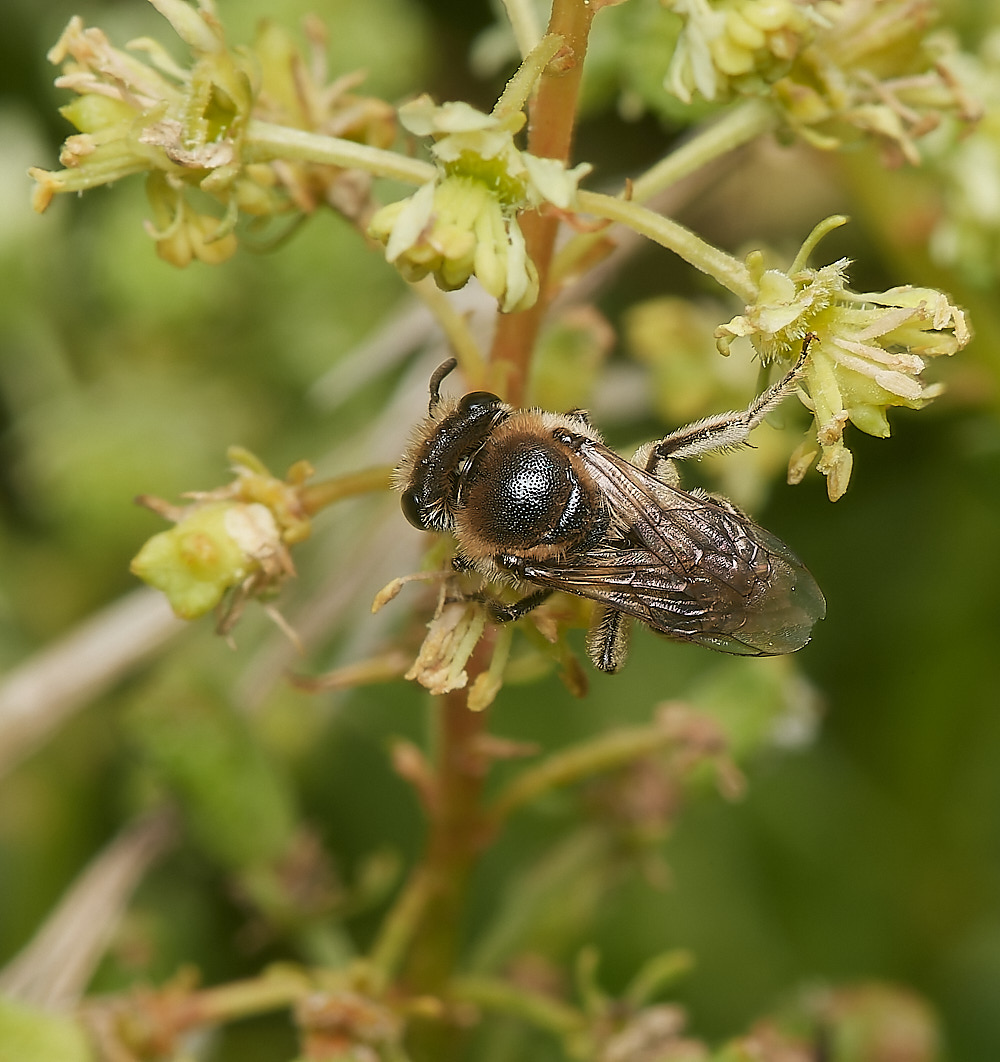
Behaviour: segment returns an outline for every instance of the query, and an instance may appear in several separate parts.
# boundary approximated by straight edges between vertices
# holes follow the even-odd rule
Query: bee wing
[[[813,624],[825,615],[825,601],[816,581],[787,546],[741,513],[715,501],[670,487],[601,445],[587,440],[580,451],[611,509],[613,526],[620,529],[621,542],[603,546],[561,563],[525,562],[524,577],[535,583],[593,599],[636,618],[670,637],[741,655],[772,655],[796,651],[808,642]]]

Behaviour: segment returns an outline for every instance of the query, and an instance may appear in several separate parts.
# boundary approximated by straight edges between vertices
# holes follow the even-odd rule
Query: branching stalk
[[[347,169],[357,169],[382,177],[416,185],[424,184],[436,178],[438,170],[431,163],[407,157],[396,152],[377,148],[344,139],[317,134],[286,126],[277,125],[254,119],[248,123],[246,147],[247,161],[296,160],[334,165]]]
[[[516,810],[533,801],[549,790],[578,782],[586,778],[612,770],[669,747],[677,742],[677,734],[660,725],[655,725],[616,730],[552,754],[540,763],[523,771],[503,789],[491,807],[491,815],[498,828]]]
[[[598,193],[580,191],[577,197],[581,211],[621,223],[672,251],[734,293],[746,303],[753,302],[757,294],[756,287],[745,265],[728,253],[711,245],[682,225],[634,202]]]
[[[360,494],[388,490],[390,485],[392,470],[390,466],[380,466],[313,483],[306,484],[299,488],[298,495],[303,508],[308,515],[313,515],[329,505],[334,504],[346,498]]]

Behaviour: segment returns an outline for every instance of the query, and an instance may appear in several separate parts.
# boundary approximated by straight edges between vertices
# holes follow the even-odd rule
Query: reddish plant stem
[[[458,950],[461,907],[468,876],[490,833],[482,802],[482,791],[489,764],[481,749],[481,737],[486,729],[488,712],[471,712],[466,705],[466,690],[443,695],[437,704],[439,744],[432,816],[422,870],[426,899],[419,926],[413,940],[404,978],[410,988],[423,993],[435,993],[443,989],[452,971]]]
[[[431,809],[427,847],[423,861],[414,874],[423,894],[422,913],[412,938],[402,979],[409,991],[436,996],[444,995],[454,971],[460,947],[463,906],[470,875],[495,826],[483,805],[483,789],[490,762],[483,743],[489,713],[469,711],[465,690],[440,697],[436,706],[438,726],[434,798]],[[542,75],[530,111],[528,149],[535,155],[569,161],[584,56],[593,14],[592,0],[554,0],[549,32],[561,35],[565,46]],[[551,295],[548,289],[548,275],[559,221],[556,216],[531,212],[520,219],[528,251],[539,273],[540,297],[533,309],[500,317],[490,359],[495,371],[494,382],[512,402],[521,403],[538,331]],[[456,1032],[441,1022],[417,1024],[409,1045],[415,1058],[442,1060],[454,1054]],[[495,640],[488,630],[468,663],[469,687],[490,664]]]
[[[434,706],[436,726],[435,784],[431,800],[426,851],[411,883],[423,895],[420,916],[411,940],[402,979],[408,992],[442,998],[455,969],[461,942],[462,917],[469,878],[477,860],[492,835],[494,828],[484,809],[483,790],[490,762],[482,739],[487,730],[488,711],[472,712],[467,705],[468,688],[438,697]],[[440,1021],[416,1021],[412,1028],[409,1046],[414,1059],[442,1062],[453,1054],[457,1043],[457,1029]],[[495,635],[488,629],[468,662],[469,684],[490,665]]]
[[[563,37],[564,47],[542,75],[530,111],[528,149],[533,155],[569,161],[582,73],[590,28],[596,5],[589,0],[554,0],[548,32]],[[519,221],[526,243],[527,252],[538,272],[540,287],[539,299],[529,310],[499,316],[490,360],[497,370],[495,383],[512,403],[519,404],[523,401],[529,366],[540,326],[552,296],[547,282],[559,220],[555,214],[532,211],[522,215]]]

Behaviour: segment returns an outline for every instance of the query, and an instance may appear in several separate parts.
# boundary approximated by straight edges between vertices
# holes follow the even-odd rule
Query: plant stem
[[[435,742],[434,783],[431,793],[428,836],[424,856],[397,902],[373,958],[380,964],[382,981],[407,952],[401,979],[407,992],[439,998],[446,995],[459,953],[467,884],[475,863],[493,833],[481,799],[490,761],[483,740],[490,712],[469,710],[466,697],[477,676],[487,670],[492,656],[495,631],[487,630],[468,662],[469,686],[434,699]],[[411,1042],[414,1057],[442,1062],[453,1055],[456,1045],[456,1029],[438,1019],[414,1022]]]
[[[435,704],[438,748],[436,760],[434,803],[425,858],[417,873],[423,875],[424,909],[412,943],[405,976],[408,987],[419,993],[441,994],[451,974],[457,954],[464,893],[470,870],[489,836],[481,801],[488,763],[479,746],[490,713],[469,711],[465,691],[456,691],[439,697]],[[481,642],[469,664],[470,678],[484,670],[484,647]]]
[[[524,108],[535,84],[548,64],[560,49],[563,43],[562,38],[548,33],[525,57],[518,69],[509,81],[494,107],[492,113],[497,118],[502,119],[521,112]]]
[[[485,387],[486,373],[485,359],[465,316],[457,311],[445,293],[437,286],[432,277],[428,276],[411,284],[410,288],[431,312],[446,338],[451,352],[457,358],[467,386],[471,391]]]
[[[621,223],[672,251],[699,269],[712,277],[747,303],[753,302],[758,292],[747,267],[733,256],[710,244],[682,225],[639,204],[603,194],[581,191],[576,198],[580,211]]]
[[[307,514],[312,515],[324,508],[348,497],[364,493],[389,490],[392,471],[391,466],[379,466],[370,469],[304,485],[298,489],[300,503]]]
[[[394,179],[405,183],[419,185],[435,179],[438,173],[437,168],[430,163],[404,156],[396,152],[375,148],[344,139],[322,135],[254,119],[248,123],[246,149],[247,161],[266,161],[277,158],[335,165],[348,169],[359,169],[380,177]]]
[[[648,726],[619,729],[552,754],[540,763],[524,770],[503,789],[492,805],[491,815],[497,828],[517,809],[534,800],[543,793],[554,788],[574,783],[596,774],[604,773],[676,744],[678,737],[676,731],[655,722]]]
[[[777,121],[775,112],[765,101],[753,99],[728,111],[671,152],[632,182],[631,201],[642,203],[724,154],[747,143],[775,126]]]
[[[643,204],[719,158],[774,128],[777,121],[775,111],[763,100],[751,100],[727,112],[700,130],[631,182],[629,198],[633,204]],[[571,270],[573,264],[585,259],[590,248],[607,237],[607,229],[585,232],[572,236],[558,252],[553,265],[553,275],[559,277]]]
[[[595,5],[586,0],[554,0],[547,34],[560,36],[563,41],[562,54],[542,73],[530,111],[528,151],[537,156],[569,161],[582,72]],[[539,298],[531,309],[499,317],[490,361],[506,370],[506,378],[497,381],[508,399],[516,404],[523,400],[528,369],[540,326],[552,296],[547,283],[559,218],[555,215],[529,211],[521,216],[520,222],[528,254],[538,271],[540,287]]]
[[[585,1032],[587,1024],[586,1017],[578,1010],[556,999],[520,988],[503,979],[484,976],[467,976],[456,979],[453,983],[453,994],[456,999],[472,1003],[482,1008],[517,1017],[537,1027],[546,1029],[560,1037],[580,1036]]]

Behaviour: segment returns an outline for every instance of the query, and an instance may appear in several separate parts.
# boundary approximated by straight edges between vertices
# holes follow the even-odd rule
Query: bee
[[[516,409],[488,391],[473,391],[456,400],[440,396],[441,383],[457,364],[452,358],[431,375],[428,417],[418,426],[394,476],[404,514],[417,529],[453,533],[459,549],[452,563],[456,571],[474,570],[490,581],[512,583],[527,595],[510,605],[486,597],[493,620],[506,623],[524,616],[556,590],[593,600],[598,607],[587,637],[587,652],[596,669],[612,674],[622,666],[627,656],[631,622],[636,619],[668,638],[731,654],[761,656],[795,652],[809,641],[814,623],[825,616],[826,600],[809,571],[783,542],[758,525],[726,498],[697,489],[681,490],[675,461],[744,445],[750,432],[794,391],[808,351],[809,337],[795,365],[783,379],[760,394],[747,409],[700,420],[640,447],[630,461],[609,449],[583,409],[560,414],[534,408]]]

